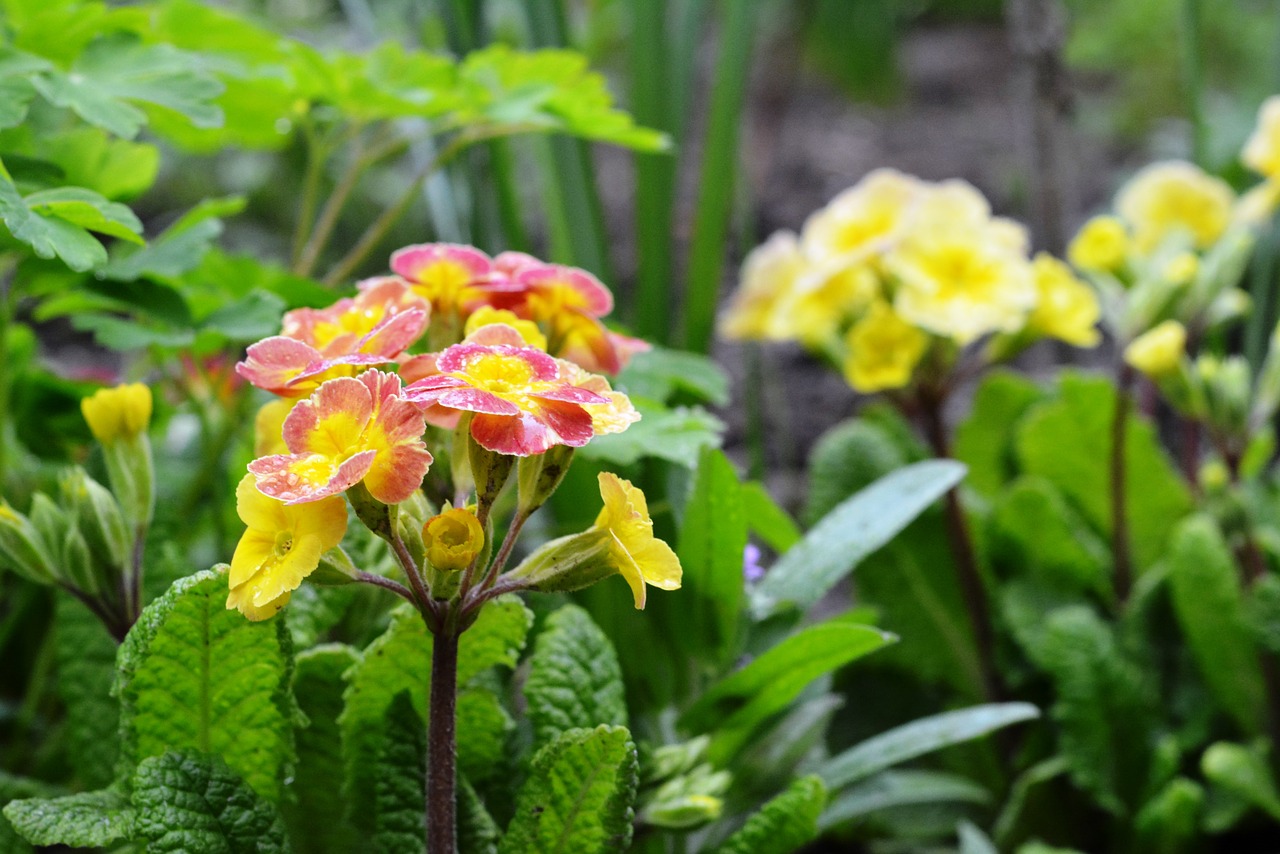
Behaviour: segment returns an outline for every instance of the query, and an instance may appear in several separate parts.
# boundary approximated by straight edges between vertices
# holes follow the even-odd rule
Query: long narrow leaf
[[[825,830],[842,823],[864,817],[871,813],[892,807],[939,803],[955,803],[988,804],[991,795],[981,786],[963,777],[946,773],[922,771],[889,771],[869,780],[833,799],[819,819],[819,828]]]

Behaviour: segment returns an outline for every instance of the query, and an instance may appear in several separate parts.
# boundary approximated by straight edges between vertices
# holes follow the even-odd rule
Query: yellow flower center
[[[292,531],[281,531],[276,534],[272,552],[274,557],[278,559],[283,559],[291,550],[294,543],[294,539]]]
[[[513,355],[492,354],[481,356],[467,365],[467,379],[475,386],[496,395],[505,397],[527,391],[533,379],[533,367],[523,358]]]

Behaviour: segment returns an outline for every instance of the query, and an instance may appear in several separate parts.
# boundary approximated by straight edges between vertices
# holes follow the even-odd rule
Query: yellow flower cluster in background
[[[928,182],[888,168],[874,171],[809,217],[799,235],[780,231],[748,255],[743,266],[741,284],[721,322],[721,332],[732,339],[795,340],[833,360],[856,391],[871,392],[907,387],[930,351],[939,356],[929,362],[945,369],[967,345],[996,334],[1007,343],[1027,344],[1039,337],[1053,337],[1084,347],[1097,343],[1098,306],[1092,291],[1064,265],[1051,259],[1031,261],[1026,230],[1014,221],[993,215],[981,192],[961,180]]]

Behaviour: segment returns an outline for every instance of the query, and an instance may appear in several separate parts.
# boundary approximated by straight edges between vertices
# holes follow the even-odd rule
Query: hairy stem
[[[1132,405],[1131,390],[1135,377],[1134,369],[1122,361],[1117,378],[1116,399],[1110,433],[1109,475],[1115,591],[1118,607],[1122,607],[1129,597],[1132,587],[1133,577],[1126,497],[1126,438],[1128,417]]]
[[[409,602],[418,605],[414,593],[408,588],[392,579],[365,571],[357,571],[356,578],[358,582],[380,587],[389,590]]]
[[[456,854],[456,699],[458,652],[458,636],[452,620],[447,620],[445,627],[434,634],[429,704],[428,743],[425,802],[426,820],[426,845],[428,854]]]

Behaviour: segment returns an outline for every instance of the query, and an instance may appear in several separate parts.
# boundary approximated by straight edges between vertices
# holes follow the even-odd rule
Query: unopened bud
[[[358,571],[350,557],[340,546],[324,552],[321,556],[317,569],[308,576],[308,581],[325,586],[339,586],[354,582],[357,578]]]
[[[527,516],[543,505],[558,488],[569,468],[575,448],[564,445],[553,445],[546,453],[520,458],[517,476],[519,491],[518,508],[521,513]]]
[[[141,382],[100,390],[81,401],[81,410],[95,438],[104,445],[115,443],[121,439],[137,435],[146,430],[150,421],[153,403],[150,389]]]
[[[61,564],[65,578],[86,594],[94,595],[102,589],[94,561],[84,537],[77,528],[72,527],[67,530],[62,549]]]
[[[33,582],[45,584],[52,583],[57,577],[53,559],[41,536],[29,518],[15,511],[7,502],[0,498],[0,567],[5,567]]]
[[[584,532],[555,539],[538,548],[506,577],[513,580],[519,580],[529,589],[544,592],[569,592],[585,588],[618,572],[617,562],[611,554],[612,534],[608,529],[593,528]]]
[[[84,470],[77,467],[69,472],[62,481],[62,492],[68,507],[73,509],[81,532],[96,561],[122,571],[129,559],[131,540],[121,509],[111,492],[87,475]]]
[[[428,562],[438,570],[453,571],[464,569],[481,553],[485,544],[484,531],[475,513],[466,508],[451,508],[429,519],[422,528],[422,539]]]

